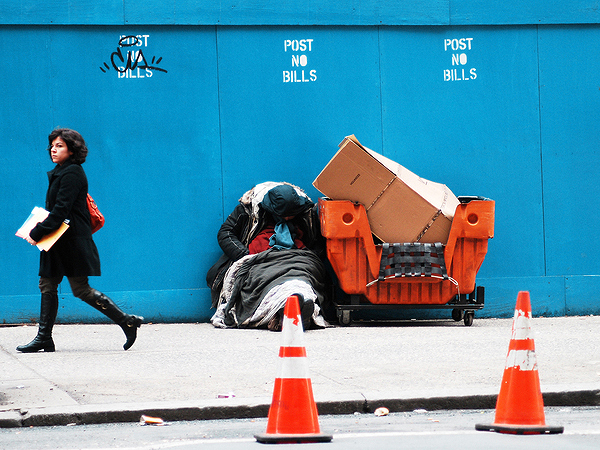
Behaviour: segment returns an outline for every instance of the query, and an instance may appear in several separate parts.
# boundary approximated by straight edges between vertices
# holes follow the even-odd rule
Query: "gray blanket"
[[[224,322],[228,326],[245,323],[254,313],[270,289],[289,280],[297,279],[305,281],[311,285],[317,295],[317,299],[321,304],[324,300],[326,278],[327,276],[325,266],[315,253],[307,249],[296,249],[282,250],[270,249],[245,260],[237,272],[232,288],[231,295],[226,305]]]

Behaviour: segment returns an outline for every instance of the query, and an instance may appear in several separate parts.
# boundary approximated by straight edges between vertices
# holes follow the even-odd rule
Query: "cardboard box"
[[[460,202],[445,185],[423,179],[399,164],[361,145],[354,135],[345,138],[339,145],[340,149],[313,182],[313,186],[326,196],[333,200],[349,200],[361,203],[365,206],[373,234],[384,242],[394,243],[417,242],[431,243],[438,242],[446,243],[456,208]]]

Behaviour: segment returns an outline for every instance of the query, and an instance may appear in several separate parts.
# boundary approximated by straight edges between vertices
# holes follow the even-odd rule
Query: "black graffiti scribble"
[[[119,41],[119,46],[117,50],[111,54],[110,61],[113,69],[120,73],[124,73],[128,70],[135,70],[135,68],[159,71],[165,73],[168,71],[158,66],[162,60],[162,57],[157,58],[153,56],[150,64],[149,65],[141,49],[136,52],[128,51],[126,60],[122,50],[125,47],[131,47],[139,44],[140,40],[135,36],[123,36]],[[100,69],[104,73],[108,72],[111,67],[108,63],[104,62]],[[124,42],[131,39],[130,43]]]

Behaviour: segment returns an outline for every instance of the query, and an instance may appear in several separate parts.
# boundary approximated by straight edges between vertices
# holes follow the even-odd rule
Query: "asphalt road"
[[[524,436],[503,435],[495,433],[475,431],[475,423],[492,422],[494,417],[494,410],[432,411],[418,410],[379,417],[372,414],[337,415],[321,416],[319,420],[322,431],[333,435],[332,443],[302,444],[301,449],[363,449],[367,448],[388,449],[431,449],[460,450],[467,448],[542,450],[595,449],[600,448],[600,407],[576,408],[546,408],[546,424],[564,426],[565,433],[558,435]],[[5,450],[57,449],[62,450],[107,450],[112,449],[129,450],[166,449],[185,450],[210,448],[219,450],[258,449],[262,444],[256,442],[254,435],[266,431],[266,419],[244,419],[236,420],[174,422],[159,426],[128,424],[82,425],[15,429],[0,429],[0,449]],[[294,444],[279,444],[277,449],[300,448]]]

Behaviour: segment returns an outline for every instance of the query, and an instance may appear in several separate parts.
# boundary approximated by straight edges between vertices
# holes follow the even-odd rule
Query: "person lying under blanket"
[[[322,315],[320,306],[329,301],[330,283],[328,274],[321,258],[324,253],[324,240],[321,235],[316,206],[300,187],[284,182],[266,182],[257,185],[243,195],[238,204],[222,225],[217,235],[218,242],[224,253],[207,273],[207,284],[211,288],[212,306],[217,309],[211,320],[212,325],[221,328],[238,328],[263,327],[277,331],[281,329],[283,308],[288,297],[295,294],[299,297],[304,330],[313,327],[322,328],[328,326]]]

